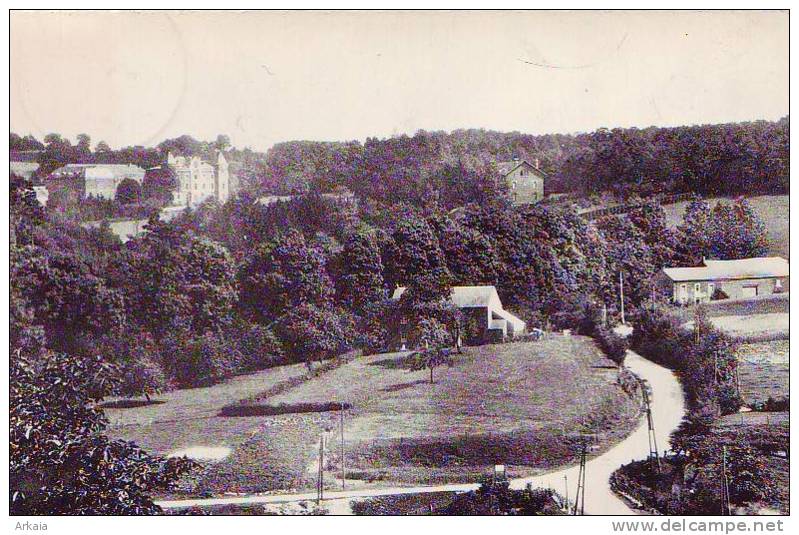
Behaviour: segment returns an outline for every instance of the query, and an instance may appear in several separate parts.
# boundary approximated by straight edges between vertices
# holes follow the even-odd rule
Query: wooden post
[[[342,402],[340,405],[340,463],[341,476],[342,490],[346,489],[345,488],[346,475],[345,464],[345,455],[344,432],[344,408]]]
[[[620,295],[621,307],[621,319],[622,325],[626,325],[625,316],[624,296],[623,283],[623,273],[624,272],[620,271],[619,276]]]

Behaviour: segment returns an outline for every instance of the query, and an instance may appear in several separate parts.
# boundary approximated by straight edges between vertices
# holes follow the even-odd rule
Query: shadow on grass
[[[387,369],[404,369],[408,368],[409,364],[409,356],[403,356],[397,357],[384,359],[372,362],[368,365],[372,366],[378,366]]]
[[[428,384],[428,380],[419,380],[415,381],[390,385],[380,390],[386,392],[395,392],[407,389],[422,384]]]
[[[289,414],[340,411],[343,407],[344,410],[351,408],[351,404],[344,402],[327,402],[319,403],[308,402],[304,403],[282,404],[275,405],[265,404],[241,404],[229,405],[222,408],[217,416],[226,417],[238,417],[271,416]]]
[[[123,400],[109,401],[101,403],[99,406],[102,408],[121,409],[143,407],[141,406],[157,405],[164,404],[165,400],[151,400],[129,399],[125,399]]]

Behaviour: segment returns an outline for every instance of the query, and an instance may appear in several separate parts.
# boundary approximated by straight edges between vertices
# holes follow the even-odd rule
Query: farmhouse
[[[724,298],[739,299],[784,292],[788,291],[789,262],[782,257],[762,257],[736,260],[704,260],[704,265],[699,267],[681,267],[663,268],[661,278],[662,284],[668,289],[674,303],[682,304],[707,302],[713,299]]]
[[[132,179],[141,184],[145,174],[145,170],[138,166],[130,164],[68,164],[57,169],[49,175],[46,184],[50,193],[58,189],[66,189],[74,191],[82,199],[90,196],[107,199],[114,199],[118,185],[125,179]]]
[[[507,185],[509,193],[514,204],[530,204],[544,199],[544,183],[547,175],[538,167],[539,163],[537,159],[534,166],[526,161],[517,158],[511,161],[497,163],[497,168],[501,178]]]
[[[477,344],[495,341],[503,341],[507,336],[514,337],[523,334],[526,328],[526,323],[515,315],[503,309],[501,301],[494,286],[456,286],[452,288],[450,302],[461,310],[464,316],[466,326],[463,341],[468,344]],[[407,287],[397,287],[394,292],[392,298],[399,299],[405,291]]]

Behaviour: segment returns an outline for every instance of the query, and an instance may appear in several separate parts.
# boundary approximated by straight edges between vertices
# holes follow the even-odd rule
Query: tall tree
[[[99,359],[82,359],[63,354],[52,354],[43,360],[34,359],[12,348],[10,376],[10,466],[9,471],[10,513],[16,515],[136,515],[160,513],[161,509],[152,501],[153,492],[168,490],[180,476],[193,468],[194,464],[186,459],[164,459],[150,456],[131,442],[111,440],[103,434],[107,421],[98,403],[113,389],[109,367]]]
[[[301,233],[293,229],[272,242],[261,245],[245,260],[238,274],[240,286],[240,304],[253,318],[265,324],[270,323],[293,308],[305,304],[325,305],[333,298],[333,284],[325,268],[327,259],[320,248],[308,244]]]
[[[362,314],[369,303],[381,302],[385,297],[386,291],[383,276],[383,266],[380,254],[380,250],[375,233],[367,230],[362,230],[353,234],[345,243],[339,259],[339,271],[337,275],[337,294],[339,302],[344,306],[355,313]]]

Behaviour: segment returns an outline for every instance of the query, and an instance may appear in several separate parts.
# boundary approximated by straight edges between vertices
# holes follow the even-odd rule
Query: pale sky
[[[57,132],[72,139],[83,131],[115,148],[134,144],[153,145],[168,137],[186,134],[206,140],[227,133],[235,146],[264,150],[276,142],[290,140],[361,140],[417,131],[480,128],[537,134],[590,131],[600,127],[697,124],[780,118],[788,113],[788,12],[290,12],[96,12],[60,13],[14,11],[11,15],[11,130],[23,135]]]

